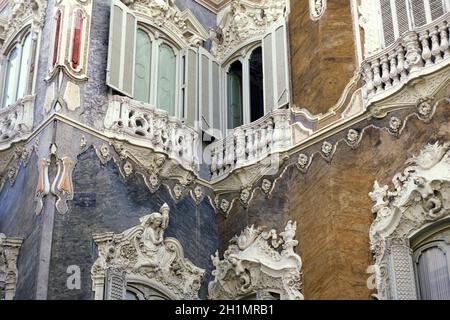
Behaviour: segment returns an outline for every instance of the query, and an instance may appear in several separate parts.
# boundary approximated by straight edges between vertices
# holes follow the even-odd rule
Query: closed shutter
[[[221,103],[221,85],[220,87],[221,70],[220,66],[211,54],[205,48],[199,48],[199,104],[201,129],[205,132],[207,132],[212,135],[221,130],[221,110],[222,112]]]
[[[409,30],[409,22],[407,9],[406,0],[396,0],[395,3],[397,14],[397,22],[399,34],[400,37],[402,35]]]
[[[289,79],[289,65],[288,58],[287,35],[287,30],[286,23],[284,22],[275,26],[263,39],[263,43],[262,47],[263,51],[264,92],[265,114],[277,108],[284,106],[290,101]]]
[[[383,29],[385,47],[386,47],[392,44],[395,40],[395,36],[393,24],[393,19],[390,0],[381,0],[380,4],[381,6],[381,10]]]
[[[107,75],[107,83],[110,87],[119,92],[132,98],[134,91],[134,73],[135,67],[134,63],[135,53],[135,43],[137,23],[134,15],[120,0],[112,0],[110,21],[108,62]]]
[[[427,22],[425,9],[424,2],[423,0],[411,0],[411,6],[414,22],[414,27],[419,27],[425,25]]]
[[[185,61],[186,61],[185,70],[186,92],[185,100],[185,114],[186,124],[194,129],[195,123],[199,116],[198,113],[197,103],[198,99],[198,53],[196,49],[189,48],[186,52]]]
[[[125,300],[126,290],[126,284],[125,271],[120,270],[112,268],[108,268],[107,271],[107,276],[106,289],[105,300]]]
[[[444,10],[443,1],[441,0],[429,0],[430,4],[431,17],[433,21],[434,20],[440,17],[444,14]]]

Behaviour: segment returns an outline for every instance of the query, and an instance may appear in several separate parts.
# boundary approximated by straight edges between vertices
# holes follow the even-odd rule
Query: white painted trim
[[[362,42],[359,21],[358,11],[357,0],[351,0],[351,8],[353,32],[355,47],[355,55],[357,59],[357,66],[361,65],[363,58]]]
[[[423,0],[425,9],[426,18],[427,24],[431,22],[432,20],[430,4],[429,0]]]

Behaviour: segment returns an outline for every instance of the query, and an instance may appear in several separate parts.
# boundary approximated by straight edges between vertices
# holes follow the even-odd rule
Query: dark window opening
[[[250,75],[250,110],[251,122],[255,121],[264,116],[264,92],[263,73],[262,52],[262,48],[258,46],[253,52],[251,56],[249,61]]]

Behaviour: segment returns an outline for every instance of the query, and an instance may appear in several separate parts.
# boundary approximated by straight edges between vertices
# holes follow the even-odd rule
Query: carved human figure
[[[144,231],[142,235],[142,242],[144,247],[144,251],[147,257],[150,258],[149,265],[154,267],[158,266],[158,262],[161,257],[162,250],[164,250],[164,233],[168,225],[169,221],[169,214],[170,210],[169,205],[165,204],[160,208],[160,212],[154,212],[140,219],[141,224],[144,228]]]
[[[398,133],[399,132],[402,125],[402,121],[398,118],[396,117],[392,117],[390,120],[389,124],[389,128],[391,132],[396,133]]]
[[[262,187],[261,187],[264,193],[268,194],[270,191],[272,186],[272,182],[270,180],[266,179],[264,179],[262,183]]]
[[[247,204],[250,198],[251,194],[249,189],[247,188],[246,188],[242,190],[241,193],[240,197],[241,201],[245,204]]]
[[[324,142],[323,142],[321,150],[322,150],[323,154],[327,157],[329,157],[332,153],[333,149],[333,145],[330,143],[326,141]]]
[[[295,254],[294,251],[294,247],[298,245],[298,241],[293,239],[295,238],[297,226],[297,222],[293,222],[289,220],[285,228],[285,231],[281,232],[280,235],[283,239],[284,243],[283,246],[283,250],[284,248],[283,254],[288,255]]]
[[[309,160],[308,156],[304,154],[300,154],[298,160],[298,162],[299,166],[303,169],[307,167],[306,166],[308,165]]]
[[[348,132],[347,136],[347,140],[352,144],[354,144],[358,141],[359,135],[358,131],[354,130],[355,129],[350,129]]]

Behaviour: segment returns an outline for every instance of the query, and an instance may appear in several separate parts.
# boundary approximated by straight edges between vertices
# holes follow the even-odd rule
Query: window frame
[[[233,64],[238,61],[242,64],[242,97],[243,121],[242,126],[252,123],[251,118],[250,69],[250,60],[253,53],[256,49],[261,48],[262,52],[262,59],[263,69],[262,67],[263,80],[266,77],[264,65],[264,56],[263,43],[262,39],[258,39],[238,49],[221,67],[224,72],[222,80],[224,84],[224,104],[223,113],[224,125],[223,127],[227,133],[232,131],[238,127],[229,130],[228,117],[228,75]],[[263,99],[265,105],[266,99],[266,91],[263,86]],[[264,104],[264,116],[268,113]],[[256,120],[252,122],[258,121]]]
[[[447,269],[450,279],[450,236],[445,236],[445,232],[450,232],[450,219],[444,219],[443,221],[439,221],[421,230],[410,239],[410,246],[413,252],[412,256],[417,298],[421,301],[421,289],[418,271],[419,259],[423,252],[431,248],[437,248],[443,251],[447,259]],[[444,242],[447,246],[446,247],[442,246]]]
[[[176,44],[176,41],[149,23],[138,18],[137,24],[136,33],[140,30],[148,34],[151,40],[150,85],[149,102],[145,102],[138,100],[133,97],[133,100],[152,105],[158,110],[167,112],[170,117],[175,117],[181,120],[182,114],[183,116],[182,93],[183,79],[181,79],[182,58],[183,56],[182,47]],[[165,110],[160,108],[157,103],[158,99],[158,88],[159,66],[159,49],[162,44],[168,45],[174,52],[176,61],[175,88],[175,99],[174,114],[172,115]],[[136,35],[135,44],[136,49],[137,36]],[[134,60],[136,64],[136,56]]]
[[[18,31],[7,44],[5,42],[5,49],[2,53],[0,59],[1,62],[0,67],[0,110],[5,110],[15,105],[25,97],[32,94],[34,84],[35,74],[31,74],[30,70],[32,58],[37,52],[34,45],[33,32],[31,24],[30,22]],[[18,49],[18,59],[19,67],[16,72],[14,86],[15,98],[13,102],[7,105],[4,105],[5,93],[6,81],[9,57],[14,49]],[[25,82],[25,88],[23,96],[19,98],[17,96],[21,71],[23,66],[21,64],[25,42],[29,35],[30,39],[30,51],[26,67],[27,69]]]

